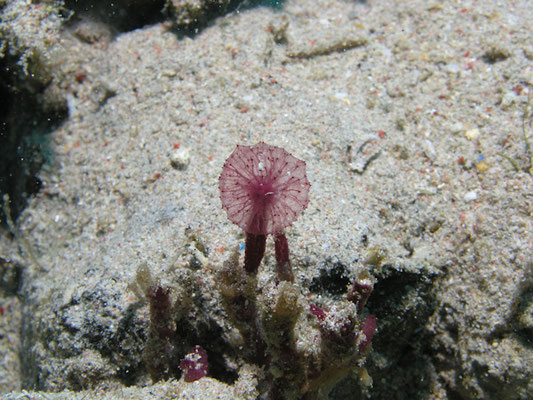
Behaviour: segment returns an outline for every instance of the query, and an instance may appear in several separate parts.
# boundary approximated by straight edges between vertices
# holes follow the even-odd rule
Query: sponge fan
[[[281,148],[261,142],[252,146],[238,146],[226,161],[219,179],[222,205],[231,221],[239,226],[247,233],[258,235],[265,235],[278,233],[295,221],[302,210],[307,207],[310,184],[306,176],[306,164]]]

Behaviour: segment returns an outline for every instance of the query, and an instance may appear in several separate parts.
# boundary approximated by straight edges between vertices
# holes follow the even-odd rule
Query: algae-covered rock
[[[180,26],[188,27],[201,25],[205,23],[210,15],[215,14],[221,15],[227,12],[230,4],[232,0],[167,0],[167,7],[176,24]]]

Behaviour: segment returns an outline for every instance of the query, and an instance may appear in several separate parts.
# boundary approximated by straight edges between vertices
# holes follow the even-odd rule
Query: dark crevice
[[[425,327],[429,318],[435,311],[435,302],[433,296],[433,286],[436,276],[422,270],[418,272],[412,272],[399,269],[387,264],[376,275],[377,282],[367,304],[368,312],[377,316],[378,331],[373,340],[373,351],[368,358],[366,366],[370,375],[377,381],[386,380],[388,384],[376,386],[370,390],[371,398],[380,399],[429,398],[432,366],[432,361],[430,343],[430,334],[426,331]],[[383,357],[388,361],[383,364]],[[394,397],[389,394],[395,392]]]
[[[162,11],[165,5],[165,0],[157,0],[153,1],[139,0],[95,1],[65,0],[65,7],[64,16],[69,18],[69,24],[74,24],[81,20],[91,21],[97,24],[103,23],[116,33],[127,32],[163,21],[165,18]]]
[[[0,195],[8,194],[10,201],[11,218],[15,221],[25,207],[29,198],[38,192],[41,187],[42,183],[38,176],[40,169],[45,162],[51,161],[52,154],[49,143],[49,133],[55,129],[67,116],[67,109],[48,109],[42,101],[40,94],[44,88],[36,86],[34,81],[22,81],[16,68],[16,61],[6,58],[0,60],[0,147],[1,151],[0,164]],[[0,223],[6,225],[4,207],[0,207]]]
[[[326,294],[334,297],[338,297],[347,293],[350,282],[349,272],[346,266],[339,262],[332,262],[327,260],[319,271],[319,276],[312,279],[309,288],[312,293],[325,295]]]

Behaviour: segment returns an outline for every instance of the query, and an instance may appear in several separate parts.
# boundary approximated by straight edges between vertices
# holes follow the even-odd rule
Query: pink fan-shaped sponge
[[[261,142],[252,146],[243,146],[239,145],[226,161],[219,179],[220,195],[222,205],[231,221],[241,227],[247,234],[264,235],[278,233],[295,221],[302,210],[307,207],[310,184],[306,175],[306,164],[281,148]]]

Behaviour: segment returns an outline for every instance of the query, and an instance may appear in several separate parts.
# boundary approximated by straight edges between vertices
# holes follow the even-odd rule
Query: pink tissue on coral
[[[310,311],[320,322],[324,321],[326,317],[326,311],[328,311],[324,308],[321,308],[313,304],[310,304]]]
[[[289,257],[289,252],[288,241],[284,233],[277,233],[274,240],[275,244],[275,253],[277,268],[277,275],[280,280],[293,282],[294,278]]]
[[[190,350],[189,354],[186,355],[179,365],[179,367],[182,371],[186,382],[193,382],[207,375],[209,369],[207,352],[200,346],[197,345]]]
[[[222,206],[226,211],[230,220],[239,226],[247,233],[266,235],[280,232],[296,220],[300,212],[306,208],[308,203],[308,195],[310,184],[306,175],[306,164],[279,147],[273,146],[261,142],[252,146],[238,146],[226,161],[219,179]]]
[[[368,315],[365,320],[364,324],[362,328],[362,333],[366,336],[359,344],[358,348],[360,352],[364,351],[370,344],[374,335],[376,328],[376,317],[373,315]]]

